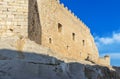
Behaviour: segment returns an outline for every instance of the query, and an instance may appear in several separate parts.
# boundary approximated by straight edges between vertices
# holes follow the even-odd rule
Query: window
[[[61,32],[62,30],[62,26],[59,22],[58,24],[58,32]]]
[[[67,44],[67,49],[69,49],[69,46]]]
[[[85,45],[85,40],[82,40],[83,46]]]
[[[51,45],[52,41],[52,40],[53,39],[49,38],[49,42]]]
[[[75,40],[75,33],[72,33],[72,39]]]
[[[9,30],[12,32],[13,32],[13,29],[10,28]]]

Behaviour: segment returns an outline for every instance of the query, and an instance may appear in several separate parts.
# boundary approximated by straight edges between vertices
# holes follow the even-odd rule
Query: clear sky
[[[107,54],[111,56],[111,65],[120,66],[120,0],[60,0],[62,4],[63,3],[66,6],[77,16],[91,29],[91,32],[95,39],[96,44],[99,50],[100,56],[105,56],[103,55]]]

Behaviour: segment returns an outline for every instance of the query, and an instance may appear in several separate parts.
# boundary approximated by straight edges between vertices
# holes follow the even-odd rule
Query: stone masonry
[[[65,8],[63,4],[60,4],[58,0],[0,0],[0,36],[4,35],[8,30],[15,33],[18,33],[26,37],[27,37],[28,34],[28,38],[43,46],[47,47],[51,49],[55,52],[60,56],[61,56],[65,59],[72,59],[77,61],[84,60],[90,61],[98,64],[105,65],[110,65],[110,60],[109,56],[105,56],[104,58],[99,58],[99,56],[97,48],[94,42],[94,39],[90,32],[90,29],[70,11],[66,8]]]
[[[14,32],[19,33],[21,32],[23,35],[27,34],[28,20],[28,0],[0,0],[0,35],[9,29]]]

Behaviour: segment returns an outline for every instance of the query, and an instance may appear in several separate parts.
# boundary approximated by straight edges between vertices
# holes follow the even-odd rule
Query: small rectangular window
[[[69,49],[69,46],[67,44],[67,49]]]
[[[75,40],[75,33],[72,33],[72,39]]]
[[[61,32],[62,30],[62,26],[59,22],[58,24],[58,32]]]
[[[82,40],[83,46],[85,45],[85,40]]]
[[[52,40],[53,39],[49,38],[49,42],[51,45],[52,41]]]

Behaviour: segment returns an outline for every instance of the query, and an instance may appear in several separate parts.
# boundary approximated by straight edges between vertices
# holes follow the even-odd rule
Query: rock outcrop
[[[0,79],[28,79],[26,78],[33,79],[120,79],[120,68],[114,68],[118,70],[111,70],[107,67],[97,66],[99,65],[93,65],[83,64],[76,62],[66,63],[57,59],[56,58],[44,55],[32,53],[26,52],[23,53],[24,57],[24,59],[19,58],[19,51],[7,50],[8,49],[4,49],[0,50]]]

